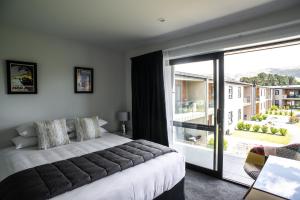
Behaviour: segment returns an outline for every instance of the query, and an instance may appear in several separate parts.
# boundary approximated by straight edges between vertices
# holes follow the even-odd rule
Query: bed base
[[[154,199],[155,200],[185,200],[184,187],[184,178],[179,182],[171,189],[167,191],[166,191],[159,196]]]

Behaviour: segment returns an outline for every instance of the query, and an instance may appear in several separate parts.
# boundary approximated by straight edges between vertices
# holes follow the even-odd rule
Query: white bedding
[[[173,152],[161,156],[136,166],[117,173],[71,191],[55,197],[52,199],[59,200],[63,200],[70,199],[74,200],[78,199],[101,200],[145,200],[152,199],[158,196],[164,192],[170,189],[180,181],[185,175],[185,162],[184,158],[181,154]],[[0,150],[0,181],[12,174],[19,171],[36,166],[57,161],[62,160],[115,146],[132,140],[109,133],[107,133],[102,137],[97,139],[80,142],[74,142],[70,144],[46,150],[38,150],[35,148],[29,148],[16,150],[13,147]]]

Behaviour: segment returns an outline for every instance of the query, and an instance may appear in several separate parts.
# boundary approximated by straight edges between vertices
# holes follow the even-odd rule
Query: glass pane
[[[175,127],[175,125],[173,129],[174,135],[174,140],[172,148],[173,147],[174,148],[185,156],[186,162],[192,164],[213,170],[214,150],[214,136],[213,132],[206,131],[186,128],[180,127]]]
[[[175,76],[175,84],[174,107],[174,113],[173,120],[176,121],[193,123],[198,124],[210,125],[214,125],[214,93],[213,70],[213,61],[203,61],[199,62],[177,65],[174,66]]]
[[[285,45],[275,48],[267,48],[263,50],[238,52],[231,54],[225,55],[224,60],[225,79],[224,88],[225,92],[224,103],[225,107],[224,114],[224,128],[225,132],[224,141],[228,147],[224,148],[223,165],[223,174],[225,178],[251,185],[254,181],[244,170],[244,164],[250,149],[256,146],[261,146],[278,147],[300,142],[300,125],[299,121],[300,117],[300,110],[297,105],[300,105],[300,88],[299,84],[300,76],[300,64],[299,57],[300,45]]]

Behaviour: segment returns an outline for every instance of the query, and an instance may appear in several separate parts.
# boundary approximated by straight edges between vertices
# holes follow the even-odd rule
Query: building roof
[[[196,74],[183,72],[175,71],[175,75],[179,76],[186,77],[186,79],[180,79],[183,80],[193,80],[206,79],[211,80],[214,78],[211,76],[202,75]],[[300,89],[300,85],[291,85],[273,86],[264,86],[258,85],[256,86],[262,88],[279,89]],[[246,85],[253,86],[253,84],[242,82],[227,78],[225,78],[225,83],[229,83],[242,85]]]
[[[175,75],[180,76],[186,77],[190,79],[186,79],[188,80],[192,80],[189,78],[200,79],[205,79],[212,80],[213,78],[212,76],[208,76],[196,74],[189,73],[183,72],[175,71]],[[247,85],[252,86],[253,84],[242,82],[231,79],[226,79],[225,77],[225,83],[229,83],[243,85]]]
[[[300,85],[284,85],[280,86],[268,86],[266,87],[277,89],[300,89]]]

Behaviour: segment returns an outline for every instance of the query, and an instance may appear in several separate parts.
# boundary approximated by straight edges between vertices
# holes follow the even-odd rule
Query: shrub
[[[274,115],[278,115],[278,112],[276,111],[275,110]]]
[[[289,118],[289,122],[292,123],[298,123],[299,121],[299,119],[295,116],[290,116]]]
[[[291,116],[295,116],[295,112],[292,111],[291,114]]]
[[[268,127],[267,125],[263,125],[261,128],[261,129],[263,133],[267,133],[269,128]]]
[[[251,119],[252,121],[256,121],[257,119],[257,117],[256,116],[252,116]]]
[[[290,113],[287,111],[285,111],[285,115],[288,115]]]
[[[260,116],[256,118],[260,121],[264,120],[263,119],[263,118],[264,117]]]
[[[265,115],[262,115],[263,120],[266,120],[268,116],[269,115],[263,114]]]
[[[272,114],[272,111],[270,107],[268,110],[269,114]]]
[[[254,132],[259,132],[260,128],[260,125],[254,125],[252,128]]]
[[[250,130],[252,125],[250,124],[244,124],[244,128],[247,132],[248,131]]]
[[[282,136],[285,136],[287,133],[287,129],[283,128],[280,128],[279,131]]]
[[[281,115],[284,113],[281,111],[279,111],[278,114]]]
[[[223,142],[224,150],[227,150],[228,144],[228,142],[225,138]]]
[[[214,138],[210,138],[208,142],[208,146],[211,147],[215,146],[214,145]],[[228,142],[224,137],[223,145],[225,152],[227,150],[228,146]]]
[[[238,121],[237,128],[239,130],[244,130],[244,123],[245,122],[241,121],[239,123]]]
[[[277,111],[278,110],[278,106],[274,105],[272,105],[271,108],[272,111]]]
[[[278,129],[274,127],[271,127],[270,130],[272,134],[276,134],[278,131]]]
[[[265,114],[269,114],[269,111],[266,111]]]

